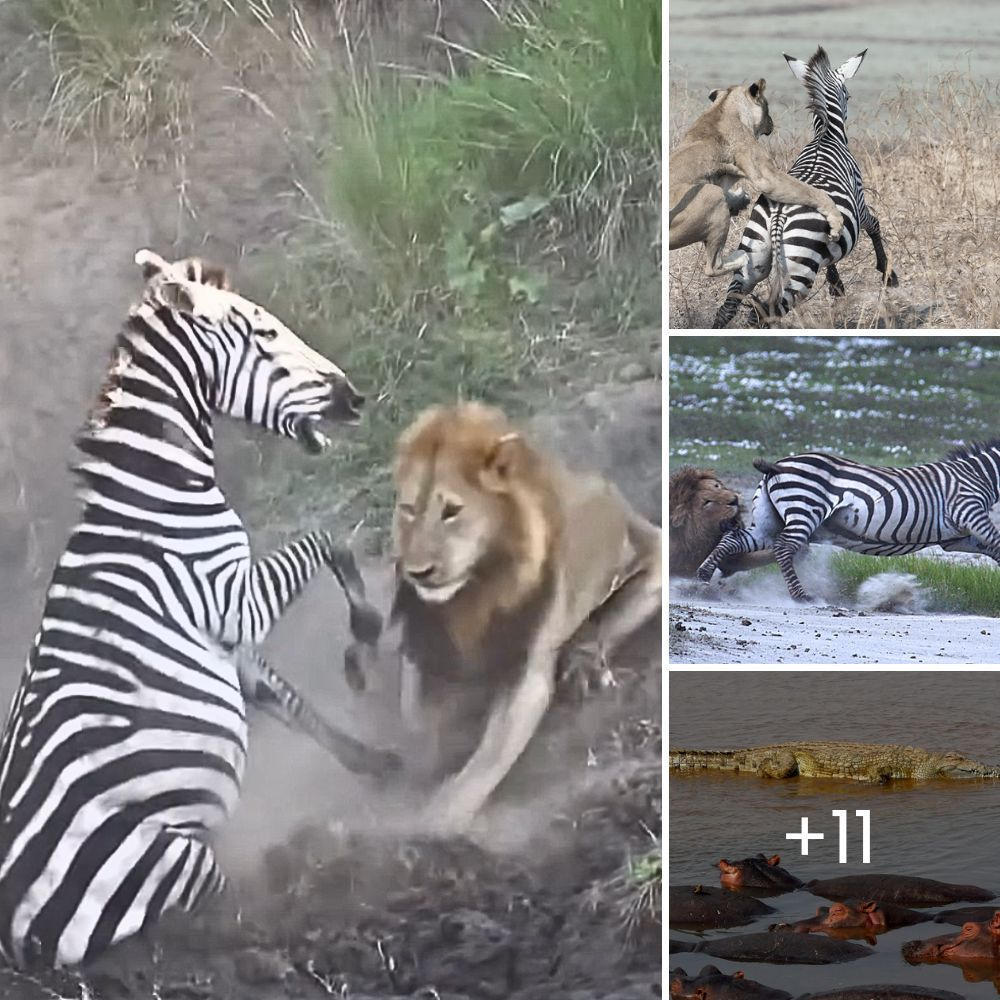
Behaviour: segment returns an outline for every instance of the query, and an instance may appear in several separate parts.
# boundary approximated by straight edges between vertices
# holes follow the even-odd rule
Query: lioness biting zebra
[[[741,182],[746,179],[771,201],[815,207],[827,217],[832,242],[838,241],[843,225],[843,217],[830,195],[781,171],[758,141],[759,135],[770,135],[774,128],[764,93],[765,80],[717,89],[708,94],[713,105],[696,120],[669,158],[670,211],[669,216],[669,250],[701,242],[705,244],[705,274],[712,277],[725,275],[740,268],[746,257],[742,252],[724,253],[731,217],[749,204],[749,197],[742,191]]]

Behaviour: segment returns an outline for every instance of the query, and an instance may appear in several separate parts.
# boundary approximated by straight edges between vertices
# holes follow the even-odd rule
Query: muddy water
[[[788,2],[775,0],[761,4],[736,3],[706,4],[698,0],[671,0],[669,7],[669,72],[671,81],[683,82],[699,91],[730,83],[765,76],[770,91],[787,99],[798,87],[787,69],[782,52],[807,60],[818,44],[824,45],[837,65],[867,47],[868,53],[863,67],[851,84],[852,110],[871,107],[880,94],[895,92],[897,83],[921,87],[932,77],[949,72],[971,73],[974,78],[996,80],[1000,73],[1000,20],[993,14],[984,17],[984,11],[997,8],[971,0],[882,0],[877,4],[856,0],[821,0]]]
[[[722,772],[682,775],[670,771],[669,883],[718,885],[717,859],[781,853],[783,866],[803,880],[850,874],[890,872],[975,884],[1000,892],[1000,782],[904,782],[872,787],[856,782],[812,779],[768,780]],[[930,749],[952,748],[989,763],[1000,762],[1000,675],[995,672],[671,672],[669,686],[669,745],[673,747],[728,747],[807,739],[826,739],[910,743]],[[743,967],[748,977],[791,992],[876,983],[901,983],[949,989],[971,999],[1000,996],[1000,985],[966,982],[959,968],[943,965],[908,967],[899,953],[902,942],[958,931],[950,925],[927,923],[880,935],[874,955],[840,966],[784,966],[728,962],[699,955],[671,955],[670,966],[693,970],[711,962],[728,973]],[[770,922],[805,918],[827,902],[802,891],[768,899],[778,910],[741,929],[706,932],[712,936],[765,930]],[[856,809],[871,810],[871,864],[860,864],[860,821],[853,818]],[[808,857],[802,857],[798,841],[786,841],[785,833],[800,830],[802,817],[807,815],[811,832],[824,832],[825,840],[811,842]],[[830,810],[848,809],[848,864],[838,864],[837,823]],[[672,931],[671,938],[695,939],[699,936]]]

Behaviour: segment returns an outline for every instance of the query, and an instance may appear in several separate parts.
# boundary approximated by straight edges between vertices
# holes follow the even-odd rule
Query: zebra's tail
[[[766,475],[775,474],[779,473],[781,470],[778,464],[769,462],[760,458],[754,458],[752,464],[757,470]]]
[[[772,316],[776,314],[776,309],[782,297],[788,272],[783,249],[783,237],[785,216],[783,211],[779,210],[772,215],[769,227],[769,237],[772,265],[770,279],[769,311]]]

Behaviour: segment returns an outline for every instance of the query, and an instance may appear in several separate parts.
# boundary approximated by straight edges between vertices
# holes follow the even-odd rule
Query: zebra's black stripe
[[[905,554],[936,544],[950,550],[987,554],[1000,563],[1000,533],[988,514],[1000,497],[1000,439],[955,450],[942,461],[906,468],[873,467],[822,453],[792,456],[773,464],[755,463],[765,473],[754,497],[751,525],[728,531],[699,570],[699,578],[709,579],[720,562],[737,555],[772,549],[793,598],[806,596],[793,568],[793,557],[810,541],[827,543],[871,555]]]

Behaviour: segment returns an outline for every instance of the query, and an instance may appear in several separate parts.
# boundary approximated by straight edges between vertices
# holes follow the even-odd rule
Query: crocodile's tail
[[[757,470],[766,475],[775,474],[779,473],[781,470],[778,464],[769,462],[760,458],[755,458],[752,463]]]

